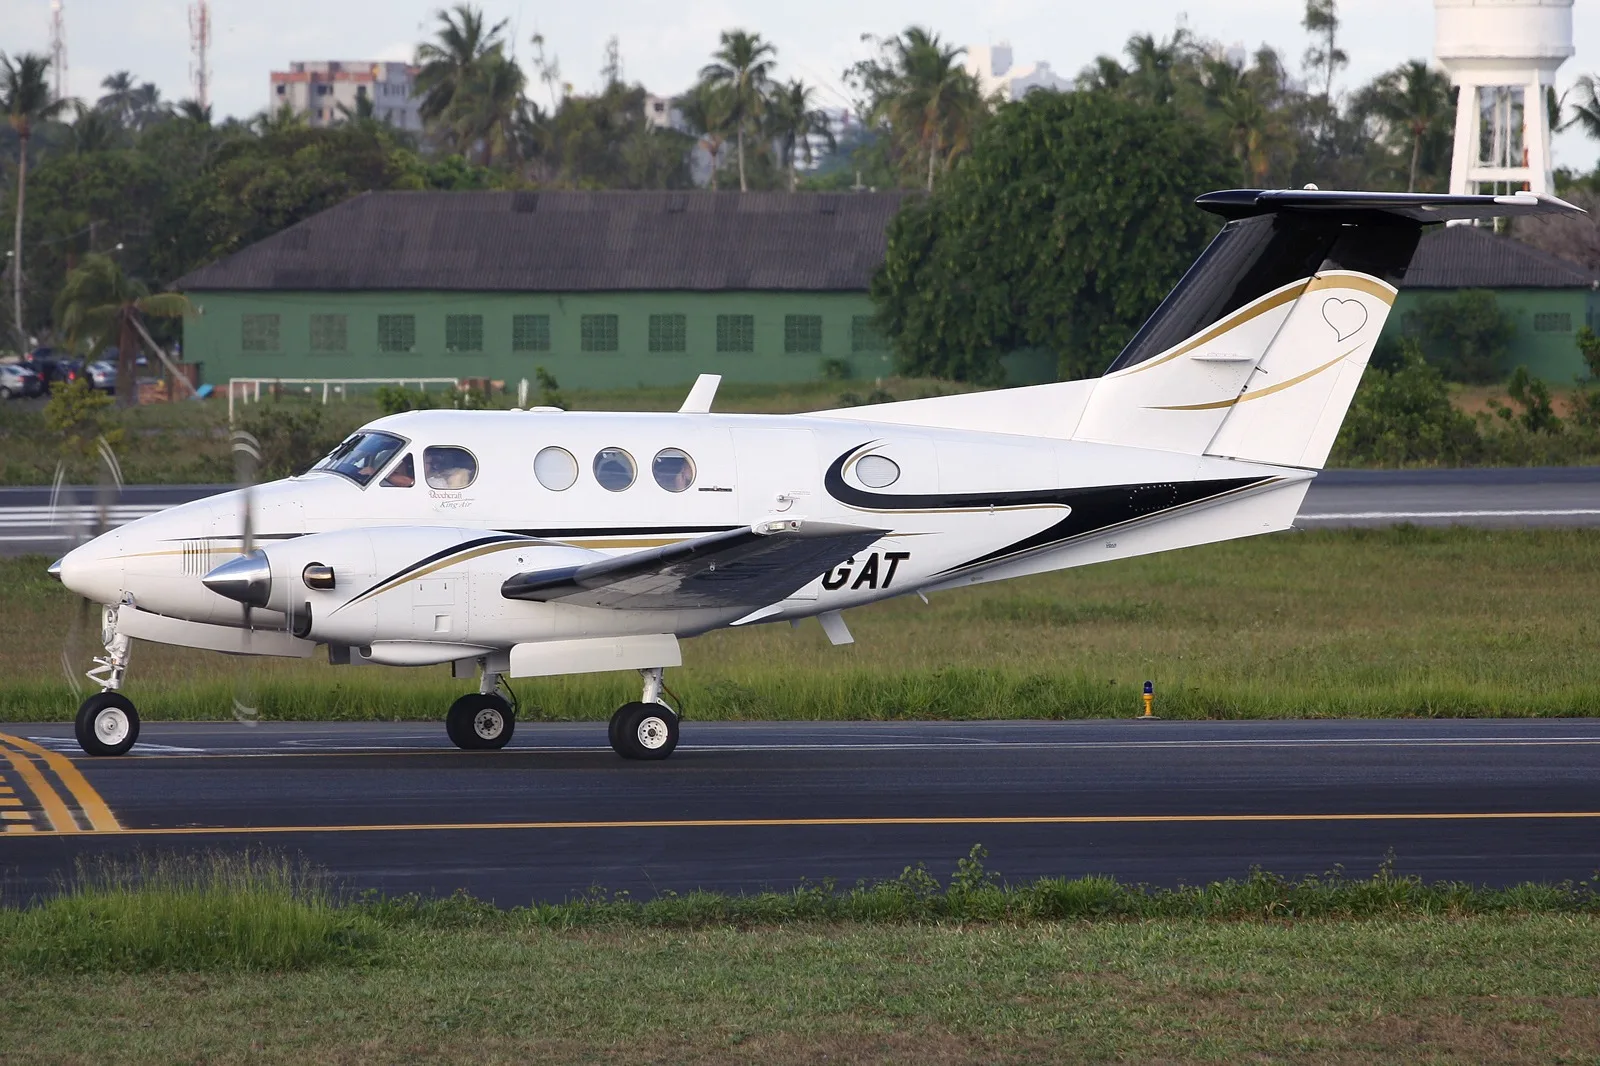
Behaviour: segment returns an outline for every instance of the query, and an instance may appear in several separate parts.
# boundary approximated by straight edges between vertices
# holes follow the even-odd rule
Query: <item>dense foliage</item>
[[[1215,228],[1214,220],[1189,205],[1192,192],[1229,183],[1218,140],[1169,110],[1106,93],[1039,93],[1001,109],[980,136],[969,159],[925,201],[913,203],[891,224],[886,261],[872,288],[904,372],[983,382],[999,380],[1001,356],[1016,349],[1043,348],[1058,353],[1062,377],[1082,377],[1102,370],[1196,256]]]

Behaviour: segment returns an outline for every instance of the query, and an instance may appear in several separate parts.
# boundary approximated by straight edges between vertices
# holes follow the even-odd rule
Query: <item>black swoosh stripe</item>
[[[411,564],[383,579],[376,582],[360,593],[346,601],[347,605],[353,603],[384,585],[449,556],[489,544],[502,543],[527,539],[518,535],[500,534],[475,539],[458,543]]]
[[[910,511],[967,509],[1046,504],[1068,507],[1069,511],[1060,521],[1037,533],[943,571],[941,577],[1159,514],[1165,513],[1277,480],[1274,475],[1181,482],[1137,483],[1069,489],[1056,489],[957,494],[889,494],[872,492],[848,485],[841,476],[848,459],[868,444],[860,445],[843,453],[828,467],[823,485],[831,497],[849,506],[878,511]]]

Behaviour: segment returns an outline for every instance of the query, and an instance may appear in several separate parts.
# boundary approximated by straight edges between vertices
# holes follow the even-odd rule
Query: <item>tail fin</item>
[[[1326,460],[1425,225],[1455,219],[1580,210],[1557,199],[1525,193],[1497,196],[1236,190],[1202,195],[1196,204],[1230,220],[1094,387],[1074,438],[1314,469]]]

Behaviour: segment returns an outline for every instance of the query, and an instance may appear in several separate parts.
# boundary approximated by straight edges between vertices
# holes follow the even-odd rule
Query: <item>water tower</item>
[[[1450,187],[1451,193],[1508,192],[1525,187],[1537,193],[1553,193],[1549,116],[1545,101],[1558,67],[1573,54],[1572,0],[1436,0],[1436,57],[1459,88]]]

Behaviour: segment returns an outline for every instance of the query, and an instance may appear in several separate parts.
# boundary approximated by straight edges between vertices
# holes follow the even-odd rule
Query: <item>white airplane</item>
[[[1210,192],[1196,203],[1229,221],[1101,378],[789,416],[712,414],[717,377],[702,376],[677,414],[419,411],[382,418],[360,429],[305,474],[169,509],[127,524],[73,550],[50,568],[70,590],[104,606],[104,653],[89,676],[104,689],[82,703],[75,733],[88,754],[122,755],[138,740],[139,714],[121,689],[134,639],[233,653],[307,657],[324,644],[333,664],[444,665],[479,685],[448,708],[447,734],[462,749],[502,748],[516,720],[501,678],[639,670],[643,695],[612,715],[609,741],[627,759],[665,759],[679,742],[678,714],[661,700],[664,669],[681,665],[679,640],[715,629],[817,616],[834,644],[851,641],[841,611],[894,596],[942,590],[1290,528],[1313,476],[1326,459],[1425,224],[1578,209],[1551,197],[1351,193],[1308,190]]]

